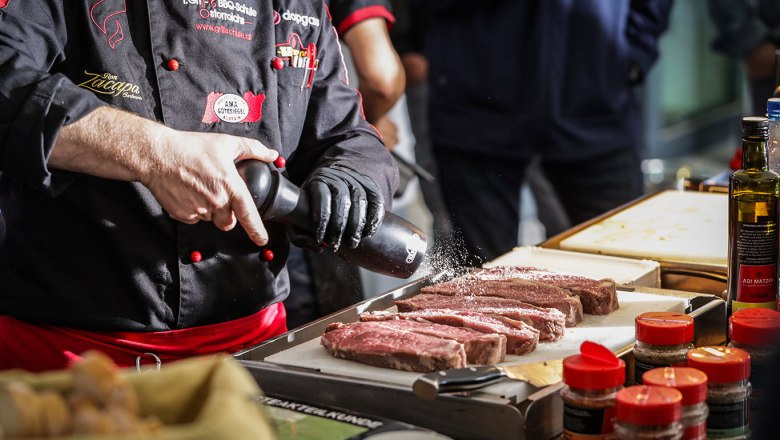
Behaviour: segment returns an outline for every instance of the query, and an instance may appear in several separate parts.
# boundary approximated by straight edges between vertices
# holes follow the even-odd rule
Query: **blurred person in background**
[[[431,147],[428,123],[428,101],[429,97],[428,80],[428,61],[424,53],[425,17],[414,0],[392,0],[392,5],[397,22],[390,31],[391,40],[399,55],[406,77],[406,85],[405,94],[411,126],[415,141],[414,150],[416,163],[433,177],[432,181],[423,178],[419,179],[419,183],[424,202],[432,217],[433,246],[438,246],[450,240],[452,233],[452,227],[438,180],[438,172]]]
[[[530,161],[538,156],[540,169],[554,189],[572,225],[583,222],[643,195],[643,176],[640,167],[640,109],[635,93],[658,56],[658,39],[667,27],[673,0],[643,2],[628,0],[579,0],[521,1],[503,0],[483,2],[419,0],[428,15],[426,27],[426,53],[429,64],[430,107],[430,134],[443,192],[456,233],[462,233],[465,253],[454,263],[475,266],[506,253],[517,244],[521,190]]]
[[[750,94],[752,115],[766,115],[766,100],[771,97],[778,86],[776,74],[776,52],[780,46],[780,1],[774,0],[708,0],[709,11],[717,32],[712,44],[713,49],[743,62],[746,70]]]
[[[393,47],[388,32],[396,21],[389,2],[384,0],[330,0],[325,2],[329,7],[332,19],[340,39],[347,48],[348,60],[354,68],[349,72],[357,77],[357,86],[362,98],[362,109],[366,119],[380,134],[386,147],[391,150],[397,142],[396,125],[386,116],[404,91],[405,76],[397,53]],[[289,327],[294,328],[316,319],[354,304],[362,300],[364,295],[359,267],[335,254],[318,248],[301,248],[293,246],[291,250],[288,264],[291,282],[291,294],[285,302]]]

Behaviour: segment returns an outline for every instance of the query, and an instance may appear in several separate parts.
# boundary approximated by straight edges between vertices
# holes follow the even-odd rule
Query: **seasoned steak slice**
[[[396,301],[399,312],[408,312],[429,309],[447,309],[478,312],[486,314],[504,316],[511,319],[522,321],[540,331],[539,341],[556,341],[563,337],[565,329],[565,316],[557,309],[539,307],[515,300],[497,297],[477,296],[453,296],[433,294],[420,294],[410,298]]]
[[[567,289],[580,298],[585,314],[601,315],[608,314],[619,308],[615,282],[610,279],[597,280],[577,275],[560,273],[552,271],[530,267],[512,267],[512,273],[521,278],[538,281]]]
[[[412,332],[441,338],[454,340],[464,345],[468,364],[489,365],[504,361],[506,350],[506,337],[496,333],[486,333],[468,328],[427,322],[404,320],[396,320],[374,323],[384,327],[402,332]]]
[[[530,304],[541,307],[558,309],[566,316],[566,327],[575,327],[583,318],[583,306],[579,298],[566,289],[552,285],[512,276],[510,272],[498,271],[491,268],[479,270],[446,282],[424,287],[420,292],[448,295],[470,295],[493,296],[517,300]]]
[[[466,353],[463,344],[451,339],[444,339],[429,335],[394,329],[379,322],[357,322],[348,324],[336,323],[329,325],[321,338],[321,343],[334,357],[351,360],[379,367],[416,372],[431,372],[446,369],[467,367]]]
[[[459,327],[465,327],[486,333],[495,333],[504,335],[506,339],[506,354],[522,355],[534,350],[538,343],[540,332],[526,323],[496,315],[488,315],[477,312],[462,311],[442,309],[428,309],[414,312],[394,313],[383,311],[363,313],[360,317],[360,321],[409,320],[423,321]]]

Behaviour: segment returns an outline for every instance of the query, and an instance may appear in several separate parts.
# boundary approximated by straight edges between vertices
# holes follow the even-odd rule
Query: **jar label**
[[[646,372],[652,369],[660,367],[669,366],[666,364],[658,364],[656,365],[640,361],[635,358],[634,361],[634,378],[636,384],[642,384],[642,375]]]
[[[750,380],[752,388],[751,397],[755,397],[759,395],[765,386],[768,378],[767,375],[771,373],[771,366],[761,362],[757,362],[755,357],[751,354],[750,376]]]
[[[614,406],[603,408],[584,408],[564,403],[564,412],[563,416],[564,432],[564,439],[569,440],[590,440],[607,438],[603,434],[611,434],[614,429]]]
[[[707,420],[707,438],[715,439],[720,438],[728,438],[741,435],[746,435],[749,431],[748,412],[749,408],[747,399],[733,403],[712,403],[708,400],[709,412]]]

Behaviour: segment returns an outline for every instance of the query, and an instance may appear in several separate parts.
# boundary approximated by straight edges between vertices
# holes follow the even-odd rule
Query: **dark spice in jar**
[[[615,399],[616,393],[622,388],[625,381],[625,363],[619,359],[610,351],[601,345],[587,341],[582,344],[581,354],[567,357],[563,362],[563,381],[565,385],[561,391],[561,395],[564,405],[564,439],[579,439],[585,436],[590,439],[612,439]]]
[[[694,323],[692,317],[683,313],[673,312],[647,312],[635,317],[635,332],[636,342],[633,349],[634,361],[634,383],[642,384],[642,375],[649,370],[660,367],[673,366],[684,366],[687,352],[694,347],[693,343],[694,333]]]
[[[706,440],[706,423],[709,412],[706,402],[707,396],[707,377],[705,373],[695,368],[683,367],[664,367],[648,371],[643,376],[643,383],[647,385],[664,386],[677,389],[682,395],[682,415],[680,420],[684,430],[683,440]]]
[[[780,340],[780,312],[771,309],[759,308],[750,308],[737,311],[729,317],[729,346],[742,349],[749,353],[751,366],[750,377],[752,388],[752,398],[754,402],[761,392],[768,377],[771,359],[774,350]]]
[[[682,394],[674,388],[649,385],[638,385],[625,388],[617,394],[616,403],[615,440],[682,440],[683,428],[680,422]]]
[[[747,439],[749,435],[749,397],[751,393],[750,374],[750,355],[746,351],[732,347],[712,346],[693,349],[687,354],[688,366],[701,370],[708,376],[708,394],[707,401],[709,412],[707,423],[707,439]]]

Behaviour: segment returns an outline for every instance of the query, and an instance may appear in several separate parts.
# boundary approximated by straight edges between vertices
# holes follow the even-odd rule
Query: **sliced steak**
[[[435,323],[427,322],[395,320],[375,323],[386,328],[404,332],[411,332],[456,341],[464,345],[468,364],[487,365],[501,362],[505,359],[506,349],[506,337],[496,333],[487,333],[464,327],[457,327]]]
[[[509,269],[513,275],[517,277],[545,283],[567,289],[580,298],[585,314],[602,315],[610,313],[619,308],[616,289],[616,283],[610,279],[597,280],[590,278],[572,274],[567,274],[530,267],[507,267],[503,269]]]
[[[394,329],[379,322],[358,322],[349,324],[337,323],[330,324],[321,338],[321,343],[334,357],[351,360],[379,367],[416,372],[430,372],[453,368],[462,368],[467,366],[467,357],[463,344],[451,339],[444,339],[429,335]]]
[[[492,296],[513,299],[541,307],[558,309],[566,316],[566,327],[576,326],[583,318],[583,306],[579,298],[566,289],[537,281],[514,277],[508,272],[494,268],[479,270],[446,282],[424,287],[420,292],[448,295],[469,295]]]
[[[536,348],[539,338],[540,332],[524,322],[496,315],[491,315],[475,312],[440,309],[429,309],[414,312],[400,313],[394,313],[383,311],[364,313],[360,316],[360,321],[412,320],[435,323],[458,327],[464,327],[487,333],[503,334],[506,338],[506,354],[522,355],[532,351]]]
[[[498,315],[523,322],[540,331],[539,341],[555,341],[563,337],[565,329],[565,315],[556,309],[539,307],[515,300],[497,297],[479,296],[453,296],[433,294],[420,294],[407,299],[395,301],[399,312],[407,312],[430,309],[446,309],[477,312],[492,315]]]

